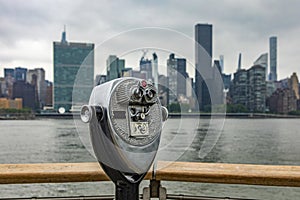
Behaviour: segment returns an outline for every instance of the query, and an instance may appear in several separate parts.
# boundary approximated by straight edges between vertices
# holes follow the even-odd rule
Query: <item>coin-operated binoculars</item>
[[[135,200],[139,199],[139,185],[151,166],[158,150],[163,122],[167,119],[168,113],[167,109],[161,105],[157,95],[157,91],[151,82],[144,80],[133,78],[120,78],[95,87],[92,92],[90,97],[89,104],[82,107],[81,112],[81,120],[86,123],[89,123],[89,128],[92,145],[98,161],[105,172],[115,184],[116,188],[115,194],[117,200]]]

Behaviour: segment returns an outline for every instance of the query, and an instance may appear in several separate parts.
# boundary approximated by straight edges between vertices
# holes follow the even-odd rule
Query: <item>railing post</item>
[[[159,200],[166,200],[167,192],[166,188],[165,188],[161,186],[161,182],[159,180],[151,179],[150,182],[149,187],[144,188],[143,191],[143,200],[150,200],[152,198],[159,198]]]

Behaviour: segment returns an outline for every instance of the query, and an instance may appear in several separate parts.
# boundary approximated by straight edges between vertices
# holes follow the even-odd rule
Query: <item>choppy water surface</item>
[[[200,162],[240,163],[286,165],[300,165],[300,142],[299,119],[227,119],[221,132],[214,130],[214,125],[210,124],[208,119],[201,119],[200,124],[197,128],[192,120],[169,119],[165,125],[162,137],[161,148],[158,156],[158,160],[174,160]],[[28,121],[0,121],[0,163],[40,163],[63,162],[94,162],[94,158],[82,143],[75,128],[73,120],[43,119]],[[269,187],[214,184],[163,182],[163,186],[167,187],[168,193],[187,194],[227,197],[238,197],[264,199],[298,199],[300,195],[300,189],[287,187]],[[106,194],[114,194],[113,184],[108,182],[100,183],[37,184],[15,185],[0,185],[0,197],[26,197],[59,196],[84,196]],[[213,148],[204,158],[198,155],[204,141]],[[208,130],[217,137],[207,137]],[[144,181],[140,187],[148,185],[148,181]],[[218,139],[215,145],[215,138]]]

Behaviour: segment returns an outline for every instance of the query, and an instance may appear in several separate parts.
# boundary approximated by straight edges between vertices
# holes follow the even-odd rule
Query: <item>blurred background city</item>
[[[242,65],[243,53],[236,54],[236,70],[231,73],[224,73],[226,57],[220,54],[217,59],[213,59],[213,24],[196,24],[194,28],[195,36],[195,47],[194,76],[188,74],[186,58],[178,57],[172,51],[166,60],[161,61],[165,63],[164,67],[158,64],[159,57],[155,51],[150,49],[141,49],[140,58],[136,62],[138,66],[128,66],[125,59],[111,53],[106,60],[104,74],[95,74],[95,49],[95,43],[75,42],[70,42],[67,38],[66,25],[62,31],[61,40],[53,42],[53,80],[46,80],[47,71],[43,68],[28,69],[22,66],[13,68],[3,67],[4,77],[0,77],[0,108],[30,111],[34,113],[67,113],[79,111],[81,105],[87,102],[91,91],[93,87],[114,79],[124,77],[134,77],[152,81],[157,86],[160,100],[163,105],[168,107],[170,112],[184,113],[197,112],[212,112],[212,103],[211,99],[213,94],[217,95],[217,102],[212,102],[221,108],[226,108],[227,113],[258,113],[291,114],[296,115],[300,113],[299,88],[299,80],[295,71],[290,71],[290,76],[279,80],[277,73],[280,68],[277,61],[280,54],[276,51],[279,47],[278,37],[271,36],[265,40],[269,48],[259,50],[264,53],[257,52],[257,57],[250,66]],[[72,99],[73,91],[82,96],[81,101]],[[74,87],[78,75],[82,80]],[[159,74],[160,68],[166,69],[164,74]],[[218,82],[216,76],[223,80]],[[200,59],[207,55],[208,59]],[[203,69],[209,69],[202,73]],[[216,108],[213,112],[219,112]]]

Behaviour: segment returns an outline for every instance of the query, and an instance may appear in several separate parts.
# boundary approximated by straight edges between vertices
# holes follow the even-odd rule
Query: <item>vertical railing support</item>
[[[161,182],[159,180],[151,179],[150,182],[149,187],[145,187],[143,190],[143,200],[150,200],[152,198],[159,198],[159,200],[166,200],[167,194],[167,189],[161,186]]]

